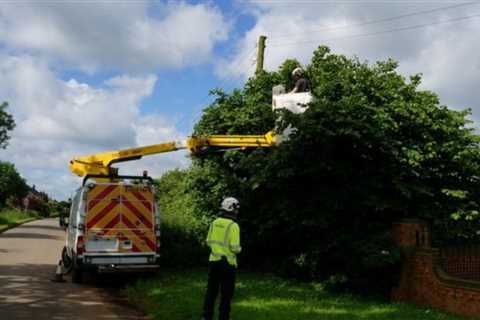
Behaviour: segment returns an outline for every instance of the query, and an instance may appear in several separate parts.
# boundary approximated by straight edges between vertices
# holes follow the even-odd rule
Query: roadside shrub
[[[206,228],[204,224],[192,217],[179,214],[175,215],[167,214],[163,214],[161,228],[161,266],[184,267],[188,267],[201,265],[206,263],[208,256],[208,251],[202,242],[202,238],[206,238]]]
[[[0,211],[0,226],[3,225],[9,226],[14,225],[18,222],[29,218],[37,218],[39,217],[38,213],[31,211],[20,210],[14,209],[5,209]]]
[[[57,201],[51,198],[48,202],[49,212],[49,216],[52,217],[58,217],[56,216],[64,217],[68,217],[69,215],[70,208],[71,204],[70,201]]]
[[[40,216],[44,217],[48,217],[50,213],[50,207],[48,203],[48,197],[44,194],[39,194],[29,193],[27,197],[26,196],[26,200],[28,203],[28,210],[31,210],[37,212]]]
[[[164,266],[183,267],[194,266],[207,262],[208,252],[204,244],[204,240],[208,229],[208,224],[205,218],[200,216],[196,216],[194,212],[196,205],[191,194],[187,193],[187,172],[180,170],[174,170],[165,174],[156,181],[156,185],[158,204],[161,216],[161,264]]]
[[[11,201],[19,201],[28,194],[29,188],[24,178],[21,177],[14,164],[8,162],[0,161],[0,207],[5,206],[7,199],[11,198]]]

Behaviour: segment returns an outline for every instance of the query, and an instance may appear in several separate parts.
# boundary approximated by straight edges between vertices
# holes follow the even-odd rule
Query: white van
[[[84,272],[147,271],[157,271],[160,252],[160,219],[152,179],[148,177],[119,176],[110,181],[98,176],[88,176],[84,179],[82,187],[77,190],[72,202],[68,224],[64,223],[67,231],[66,245],[62,253],[62,259],[65,270],[72,270],[72,282],[82,282]]]

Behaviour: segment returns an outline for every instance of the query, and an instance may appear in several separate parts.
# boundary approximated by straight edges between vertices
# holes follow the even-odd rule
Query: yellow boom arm
[[[137,160],[144,156],[184,149],[188,149],[193,154],[197,154],[211,147],[236,148],[243,149],[253,147],[270,147],[276,144],[275,132],[271,131],[264,135],[223,135],[201,136],[193,136],[184,141],[170,142],[116,151],[105,152],[92,155],[78,157],[70,161],[70,170],[75,174],[81,177],[88,175],[113,175],[117,173],[115,168],[111,168],[111,165],[118,162]]]

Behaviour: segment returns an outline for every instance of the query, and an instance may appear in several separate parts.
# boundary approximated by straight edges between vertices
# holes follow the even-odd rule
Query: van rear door
[[[91,253],[154,253],[156,247],[155,243],[154,222],[154,199],[152,190],[150,186],[141,184],[140,185],[120,184],[110,183],[112,184],[98,184],[93,186],[88,193],[87,198],[87,206],[86,229],[87,233],[86,252]]]
[[[123,227],[123,234],[131,243],[131,247],[124,246],[123,250],[134,252],[155,253],[156,249],[156,239],[154,229],[155,222],[154,211],[154,197],[151,187],[147,185],[124,185],[121,199],[122,209],[122,215],[121,219]]]
[[[120,201],[121,199],[121,185],[117,184],[95,184],[90,186],[87,195],[86,217],[85,221],[86,231],[86,253],[104,252],[112,253],[119,252],[120,246],[118,236],[121,231],[121,215],[122,209]]]

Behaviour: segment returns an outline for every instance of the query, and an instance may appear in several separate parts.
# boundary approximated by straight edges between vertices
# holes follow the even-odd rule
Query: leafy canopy
[[[15,123],[13,117],[4,110],[8,107],[8,102],[3,102],[0,106],[0,149],[5,149],[7,146],[8,141],[10,137],[9,134],[8,136],[9,131],[13,130],[15,126]]]
[[[310,64],[304,67],[312,83],[312,92],[316,99],[303,115],[283,114],[284,125],[290,123],[298,129],[288,142],[274,148],[218,153],[196,158],[186,178],[187,192],[194,205],[194,214],[198,216],[214,216],[222,197],[232,195],[241,199],[242,207],[240,219],[244,245],[243,262],[305,277],[325,277],[337,273],[345,274],[353,282],[372,276],[376,283],[389,283],[378,278],[379,270],[391,268],[398,259],[390,234],[391,223],[405,217],[420,217],[435,223],[443,238],[449,241],[465,232],[478,215],[479,141],[467,118],[471,111],[454,111],[440,104],[437,95],[432,92],[419,90],[421,75],[415,75],[407,79],[397,72],[397,62],[390,60],[370,64],[332,53],[323,45],[315,51]],[[217,98],[205,111],[195,127],[195,134],[262,134],[272,129],[278,116],[271,111],[271,89],[276,84],[291,86],[290,73],[300,63],[289,59],[276,71],[262,73],[248,80],[243,88],[227,93],[218,89],[212,92]]]
[[[0,161],[0,207],[4,206],[7,199],[11,198],[20,199],[27,195],[29,188],[24,179],[20,175],[13,164],[8,162]]]

